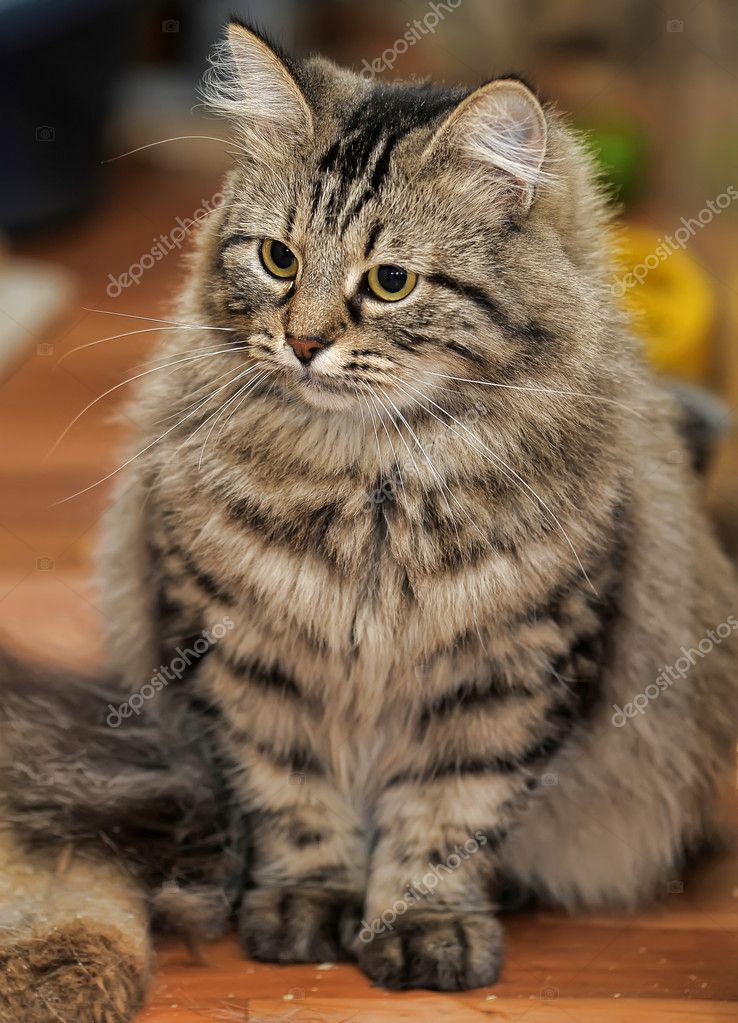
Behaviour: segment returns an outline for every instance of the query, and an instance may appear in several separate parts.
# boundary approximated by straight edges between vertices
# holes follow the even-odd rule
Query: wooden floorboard
[[[50,659],[89,665],[99,660],[100,613],[90,571],[96,528],[108,485],[93,488],[74,500],[64,500],[115,469],[127,424],[115,418],[122,390],[88,412],[49,459],[44,457],[62,430],[88,402],[132,373],[152,344],[154,334],[139,334],[89,348],[54,364],[75,346],[147,324],[85,311],[85,307],[164,317],[181,275],[178,253],[156,264],[138,284],[113,301],[105,293],[108,273],[118,274],[150,247],[154,237],[217,190],[217,176],[163,174],[135,166],[120,177],[104,208],[91,220],[52,239],[25,245],[26,254],[57,259],[76,273],[80,288],[76,307],[43,339],[29,338],[28,354],[0,384],[0,626],[9,642]],[[644,914],[567,918],[550,915],[520,915],[507,918],[508,958],[498,987],[451,997],[423,992],[392,995],[371,986],[358,970],[344,963],[327,969],[250,964],[242,958],[232,938],[193,952],[177,942],[162,942],[151,996],[139,1023],[259,1020],[325,1023],[409,1020],[525,1020],[529,1023],[610,1023],[738,1020],[738,855],[733,851],[708,861]],[[735,445],[726,455],[714,492],[737,495]],[[53,353],[35,348],[38,340],[53,345]],[[738,821],[735,805],[728,805],[728,816]]]

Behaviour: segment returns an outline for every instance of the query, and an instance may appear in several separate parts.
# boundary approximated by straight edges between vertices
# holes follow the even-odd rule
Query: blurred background
[[[96,596],[89,575],[96,526],[110,480],[91,486],[115,470],[128,425],[118,410],[127,389],[119,384],[135,373],[157,337],[156,324],[138,317],[163,317],[180,282],[193,227],[218,204],[220,179],[229,162],[228,125],[208,116],[199,104],[196,85],[232,11],[253,20],[297,54],[317,50],[372,77],[424,76],[474,84],[507,71],[520,72],[569,115],[596,152],[619,214],[620,232],[613,239],[623,263],[612,287],[632,311],[654,367],[688,393],[717,438],[706,494],[727,543],[738,553],[738,461],[734,427],[738,398],[738,10],[735,0],[405,0],[171,0],[0,0],[0,115],[3,125],[0,201],[0,627],[76,660],[94,658]],[[61,433],[88,404],[110,390],[72,428],[52,454],[47,454]]]

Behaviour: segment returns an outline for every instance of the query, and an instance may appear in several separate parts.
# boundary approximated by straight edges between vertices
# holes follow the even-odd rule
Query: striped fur
[[[248,29],[232,26],[237,56],[213,81],[243,143],[226,185],[227,201],[201,226],[192,270],[173,319],[220,329],[171,331],[156,354],[167,362],[217,348],[217,354],[145,377],[128,414],[138,425],[134,451],[107,517],[101,560],[113,670],[133,690],[182,641],[227,615],[234,625],[190,676],[157,699],[205,712],[235,795],[253,828],[249,884],[240,913],[241,942],[252,957],[301,962],[353,954],[373,979],[393,987],[463,988],[495,981],[501,962],[501,931],[494,914],[506,878],[558,906],[636,905],[663,889],[712,828],[714,798],[730,760],[736,709],[735,641],[728,637],[622,729],[611,724],[612,705],[627,703],[688,647],[736,612],[736,581],[712,537],[676,426],[676,412],[648,372],[608,288],[607,213],[587,156],[563,121],[517,82],[491,82],[476,93],[416,83],[369,83],[320,59],[287,63]],[[381,304],[364,287],[366,271],[384,262],[416,271],[418,287],[402,302]],[[264,236],[285,240],[301,267],[294,282],[269,278],[257,255]],[[288,335],[328,341],[306,372],[284,340]],[[407,890],[432,867],[442,874],[436,887],[408,902]]]
[[[279,70],[292,91],[292,139],[277,149],[255,142],[231,174],[223,211],[204,225],[177,319],[228,328],[228,352],[178,368],[176,379],[150,375],[132,407],[145,453],[131,464],[125,488],[146,496],[140,515],[110,511],[105,558],[111,617],[128,625],[110,639],[124,675],[152,625],[149,614],[132,615],[120,555],[144,533],[165,604],[184,609],[191,624],[229,613],[237,624],[187,686],[166,696],[208,705],[223,752],[237,765],[231,784],[254,826],[251,886],[240,916],[244,947],[253,956],[295,962],[353,952],[372,977],[392,986],[462,987],[494,981],[502,956],[493,910],[505,877],[563,906],[636,903],[658,891],[708,826],[712,796],[729,755],[736,684],[727,642],[625,730],[611,725],[611,705],[631,699],[688,645],[735,610],[735,584],[704,522],[689,469],[668,453],[682,450],[671,405],[649,376],[607,287],[606,212],[584,153],[563,123],[517,83],[491,83],[476,95],[423,84],[368,84],[320,59]],[[385,933],[368,936],[349,921],[382,919],[414,880],[478,832],[485,845]],[[373,302],[361,283],[367,267],[386,261],[418,272],[417,290],[399,304]],[[284,238],[301,261],[296,282],[270,280],[258,262],[258,238]],[[285,335],[322,337],[330,342],[306,374],[284,342]],[[206,330],[170,336],[158,355],[173,358],[223,339]],[[257,63],[266,44],[241,27],[231,29]],[[236,84],[234,111],[242,127],[256,101]],[[495,161],[496,119],[503,107],[506,145]],[[667,749],[675,766],[672,780],[655,767]],[[163,415],[178,426],[154,445]],[[299,127],[304,102],[311,112],[309,129]]]

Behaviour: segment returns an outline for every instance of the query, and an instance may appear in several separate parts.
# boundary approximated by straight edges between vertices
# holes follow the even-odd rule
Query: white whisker
[[[241,409],[250,391],[246,391],[242,395],[241,399],[227,417],[222,425],[216,438],[216,444],[220,439],[224,430],[234,417]],[[253,383],[256,384],[263,380],[267,380],[277,372],[275,368],[270,370],[266,370],[262,376],[254,379]]]
[[[102,478],[69,496],[53,503],[52,508],[65,503],[88,492],[112,478],[144,454],[194,415],[198,410],[218,393],[239,379],[253,367],[243,371],[223,385],[181,420],[174,424],[151,442]]]
[[[406,487],[403,473],[400,464],[398,456],[389,432],[379,409],[377,409],[380,422],[384,430],[393,455],[398,476],[398,480],[402,488],[405,499],[405,504],[408,511],[407,519],[411,537],[414,543],[415,532],[412,513],[410,514]],[[401,441],[405,443],[404,438],[397,424],[391,415],[387,412],[388,417],[396,432]],[[367,384],[370,390],[372,397],[372,401],[376,409],[378,401],[384,411],[387,411],[382,404],[377,394],[372,391],[371,387]],[[416,472],[416,476],[418,476],[418,467],[409,448],[408,449],[408,454],[412,461]],[[422,480],[418,477],[421,487],[423,486]]]
[[[565,389],[558,389],[543,387],[537,387],[529,385],[515,385],[479,380],[469,379],[440,373],[430,372],[429,375],[449,380],[465,383],[511,390],[563,396],[581,397],[615,406],[627,411],[641,418],[647,418],[636,409],[616,400],[575,390]]]
[[[168,327],[158,326],[156,327],[144,328],[136,330],[125,332],[100,339],[76,347],[63,354],[56,363],[56,368],[60,365],[68,358],[77,352],[103,343],[141,334],[162,331],[169,331],[183,329],[180,327]]]
[[[364,400],[371,419],[374,432],[377,451],[378,465],[380,475],[382,471],[382,458],[378,432],[376,426],[375,416],[365,396],[362,392],[360,395]]]
[[[162,318],[158,318],[114,310],[107,310],[87,307],[83,307],[83,311],[88,312],[141,320],[158,323],[201,329],[230,332],[234,331],[238,328],[232,328],[215,326],[208,324],[193,324],[182,321]]]
[[[44,462],[53,454],[63,440],[78,421],[93,407],[107,396],[125,386],[152,373],[186,363],[195,362],[214,353],[207,353],[183,358],[161,365],[149,368],[110,387],[85,406],[72,420],[60,435],[44,457]],[[220,351],[227,352],[239,350],[231,347]]]
[[[213,136],[195,135],[185,135],[155,141],[135,148],[113,157],[107,158],[101,161],[102,164],[114,162],[123,158],[159,145],[175,141],[186,140],[206,140],[218,142],[224,145],[236,145],[231,139],[225,139]],[[241,147],[236,146],[239,150],[247,155],[246,150]]]
[[[417,477],[422,487],[423,483],[419,467],[415,460],[414,455],[398,426],[388,409],[384,405],[376,391],[366,384],[370,391],[371,397],[377,411],[380,422],[386,431],[386,427],[380,409],[385,412],[393,425],[397,433],[399,438],[405,447],[409,457],[412,462]],[[390,443],[394,456],[395,453],[394,446]],[[395,461],[397,462],[396,454]]]
[[[383,393],[385,397],[408,430],[410,434],[426,460],[434,477],[441,488],[441,493],[444,499],[457,539],[457,543],[460,555],[463,553],[460,536],[456,522],[447,497],[444,491],[448,492],[457,505],[461,509],[462,514],[466,515],[465,510],[458,500],[452,493],[446,483],[442,478],[405,417],[386,392]]]
[[[445,481],[441,480],[441,484],[451,498],[457,506],[462,514],[464,519],[476,532],[479,537],[488,547],[492,546],[489,538],[474,520],[453,493]],[[392,420],[399,435],[402,436],[396,423]],[[417,404],[421,404],[417,400],[412,398],[412,396],[407,396]],[[447,507],[450,514],[451,510],[447,501]],[[426,492],[429,492],[429,488],[425,487]],[[416,472],[418,471],[416,465]]]
[[[358,384],[354,383],[350,383],[350,386],[358,398],[364,397],[359,392]],[[366,429],[366,417],[364,413],[364,408],[360,404],[359,409],[361,415],[363,428]]]
[[[385,423],[380,411],[379,414],[379,419],[383,428],[393,456],[398,476],[398,480],[403,489],[405,489],[404,479],[395,447],[390,434]],[[394,426],[398,436],[401,436],[395,422],[389,417]],[[377,395],[373,392],[373,401],[379,400]]]
[[[192,219],[193,224],[199,223],[204,218],[220,211],[224,211],[229,209],[238,208],[242,205],[238,203],[231,203],[227,204],[221,204],[214,206],[212,210],[207,210],[199,216]]]
[[[195,405],[203,401],[202,392],[206,390],[215,384],[217,385],[231,370],[234,367],[229,367],[213,381],[209,380],[197,387],[188,395],[194,398],[189,404],[173,413],[161,417],[156,420],[157,423],[164,423],[178,416],[187,411]],[[261,361],[250,365],[249,369],[256,371],[262,365]],[[239,349],[229,349],[238,351]]]
[[[246,340],[240,341],[232,340],[225,341],[221,340],[220,344],[212,347],[208,347],[178,350],[175,354],[183,356],[196,355],[216,354],[221,352],[236,351],[247,349],[251,347]],[[150,357],[147,361],[153,364],[169,358],[165,354],[157,357]]]
[[[393,455],[403,490],[406,494],[405,484],[401,472],[397,455],[382,417],[377,404],[377,397],[368,383],[363,382],[355,384],[356,392],[364,401],[371,418],[377,450],[379,472],[382,473],[382,463],[381,448],[374,413],[375,412],[385,430]],[[411,537],[414,537],[414,530],[412,522],[412,516],[408,515],[408,520],[410,524]],[[374,408],[373,412],[365,394],[362,389],[368,390],[370,399]],[[396,423],[390,418],[400,439],[404,441]],[[408,449],[409,455],[415,465],[413,455]],[[417,473],[417,464],[415,467]]]
[[[483,448],[496,463],[501,466],[509,474],[508,478],[513,477],[520,485],[546,512],[559,529],[567,544],[570,548],[585,579],[595,595],[599,596],[587,573],[575,548],[568,534],[560,521],[548,505],[524,479],[506,462],[486,445],[461,422],[427,396],[412,385],[406,382],[405,386],[409,387],[418,394],[427,402],[437,408],[450,419],[458,424],[472,439],[475,443]],[[443,424],[449,429],[458,434],[449,424]],[[426,409],[429,414],[434,415],[430,410]]]
[[[207,443],[214,430],[221,415],[242,395],[244,391],[247,393],[255,387],[262,378],[266,375],[266,371],[263,371],[238,389],[235,394],[225,401],[216,412],[213,418],[214,420],[206,436],[202,446],[198,460],[198,471],[201,471],[202,462]],[[198,431],[196,429],[191,436]]]
[[[198,396],[187,406],[173,415],[178,415],[182,412],[187,411],[195,404],[200,404],[200,408],[220,392],[218,387],[215,391],[211,392],[210,396],[202,399]],[[257,373],[265,364],[260,360],[250,364],[243,373],[243,377],[248,373]],[[214,383],[218,384],[229,371],[233,367],[229,367],[224,373],[219,375],[215,381],[209,381],[196,389],[198,393],[209,387]],[[173,416],[170,416],[161,418],[160,422],[164,422],[169,418],[173,418]],[[197,433],[204,423],[199,425],[194,432]],[[240,378],[237,376],[234,380]]]

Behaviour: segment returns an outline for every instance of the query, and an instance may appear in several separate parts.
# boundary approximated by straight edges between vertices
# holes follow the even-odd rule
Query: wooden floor
[[[117,276],[151,247],[154,239],[217,190],[217,175],[156,173],[133,165],[122,174],[105,207],[87,223],[47,241],[24,244],[25,254],[57,259],[74,272],[80,282],[77,303],[45,339],[29,339],[28,358],[13,368],[0,385],[0,625],[9,642],[58,661],[92,663],[97,659],[100,612],[89,572],[95,528],[105,497],[104,484],[69,502],[63,500],[112,471],[126,422],[113,420],[121,389],[89,411],[48,461],[43,458],[63,429],[88,402],[132,373],[152,342],[153,333],[137,334],[83,350],[55,367],[57,360],[76,346],[128,330],[145,330],[154,324],[84,311],[86,307],[152,316],[166,316],[166,302],[180,276],[179,257],[174,253],[146,272],[141,283],[112,299],[105,293],[109,273]],[[232,939],[200,950],[197,959],[178,942],[160,946],[158,972],[141,1023],[258,1020],[328,1023],[404,1020],[512,1020],[595,1023],[738,1020],[738,855],[734,851],[703,865],[697,873],[671,885],[659,906],[634,916],[585,917],[571,920],[551,915],[509,918],[507,961],[498,987],[450,997],[418,992],[394,996],[373,987],[350,965],[291,968],[250,964],[242,959]],[[725,456],[722,488],[735,496],[735,448]],[[727,813],[738,826],[738,809],[733,801]]]

